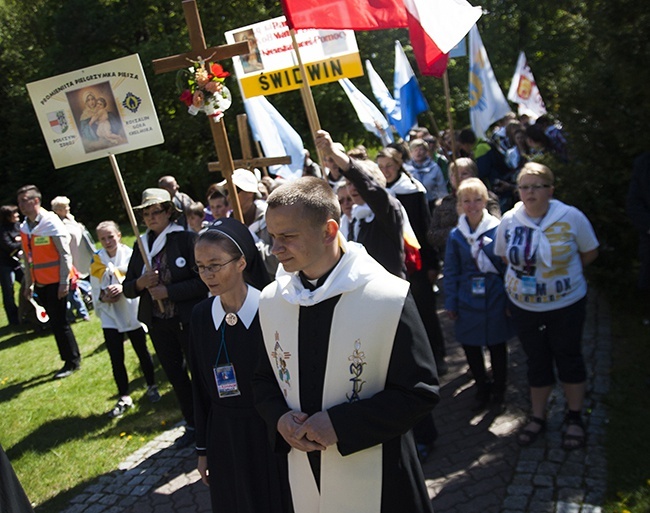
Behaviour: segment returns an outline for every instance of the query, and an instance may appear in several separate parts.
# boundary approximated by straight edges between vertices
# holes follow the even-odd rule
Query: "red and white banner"
[[[421,73],[425,75],[441,76],[446,68],[448,52],[462,39],[481,16],[481,8],[472,6],[465,0],[384,0],[380,2],[373,0],[282,0],[283,7],[289,26],[296,29],[334,29],[373,30],[409,27],[410,38]]]
[[[519,55],[515,72],[513,76],[508,95],[508,100],[518,104],[518,111],[520,115],[525,114],[534,119],[536,119],[547,112],[544,103],[523,50]]]

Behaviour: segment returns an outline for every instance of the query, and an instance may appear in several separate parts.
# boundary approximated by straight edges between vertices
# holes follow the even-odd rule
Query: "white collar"
[[[398,194],[411,194],[415,192],[422,192],[426,193],[426,188],[415,178],[411,179],[406,173],[400,171],[400,175],[393,185],[386,189],[394,196]]]
[[[237,313],[237,317],[241,320],[247,329],[249,329],[259,308],[260,291],[249,285],[246,298],[241,308]],[[219,297],[218,296],[214,298],[211,309],[213,321],[216,329],[218,331],[226,314],[225,310],[223,308]]]
[[[336,296],[353,290],[364,285],[370,280],[388,273],[376,260],[369,256],[365,248],[360,244],[354,242],[346,241],[339,232],[337,241],[343,254],[337,264],[321,286],[313,291],[305,288],[300,279],[298,272],[288,273],[280,263],[276,276],[276,280],[284,300],[291,304],[297,304],[303,306],[311,306]]]

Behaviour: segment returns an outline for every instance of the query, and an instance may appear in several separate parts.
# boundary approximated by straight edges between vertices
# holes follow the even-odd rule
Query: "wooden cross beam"
[[[253,156],[247,123],[247,114],[239,114],[237,117],[238,130],[242,152],[242,159],[232,161],[236,168],[244,168],[250,170],[257,168],[263,168],[268,166],[277,165],[289,164],[293,161],[290,156],[272,157],[261,157],[255,158]],[[210,172],[222,171],[222,167],[220,162],[212,162],[207,165]]]
[[[216,61],[250,53],[250,49],[247,41],[234,44],[207,48],[205,41],[198,9],[195,0],[183,0],[182,5],[189,32],[192,50],[183,54],[153,60],[154,70],[156,74],[182,69],[188,67],[189,61],[196,62],[200,56],[205,60]],[[232,182],[232,175],[234,165],[227,136],[224,119],[216,122],[209,120],[218,157],[221,163],[222,173],[227,181],[231,203],[235,216],[239,221],[244,222],[243,216],[235,187]]]

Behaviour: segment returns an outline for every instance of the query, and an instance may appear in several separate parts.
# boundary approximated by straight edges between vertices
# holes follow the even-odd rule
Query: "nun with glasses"
[[[234,513],[285,512],[292,510],[288,483],[286,455],[276,454],[268,441],[266,425],[255,409],[251,382],[257,363],[258,348],[262,340],[258,311],[260,291],[270,280],[249,228],[233,218],[223,218],[216,221],[199,237],[195,247],[195,270],[213,295],[195,307],[190,324],[190,353],[193,382],[198,467],[203,483],[209,486],[213,511],[229,511]]]

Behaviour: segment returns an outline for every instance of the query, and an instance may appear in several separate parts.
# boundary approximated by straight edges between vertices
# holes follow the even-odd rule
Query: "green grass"
[[[53,374],[62,366],[53,336],[50,331],[14,330],[8,328],[5,315],[2,308],[0,314],[0,371],[0,440],[30,500],[38,506],[38,513],[54,513],[60,511],[70,499],[96,478],[117,468],[118,463],[170,426],[181,420],[175,397],[156,360],[156,376],[163,399],[152,406],[144,395],[147,388],[131,345],[126,341],[126,362],[135,406],[120,419],[109,419],[107,414],[117,399],[109,356],[105,348],[100,322],[91,311],[91,322],[78,322],[72,326],[82,354],[82,369],[64,380],[52,380]]]
[[[626,297],[610,295],[612,326],[612,350],[611,389],[606,399],[609,417],[607,436],[608,479],[607,502],[603,510],[610,513],[650,513],[650,393],[650,326],[642,326],[641,319],[650,317],[650,304],[632,293]],[[635,291],[631,285],[628,290]]]

